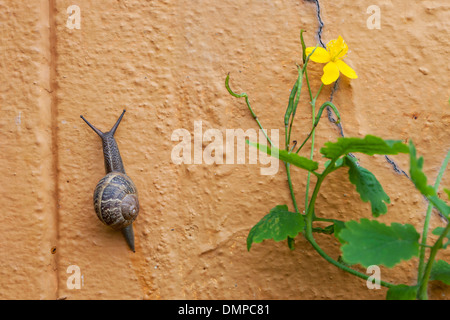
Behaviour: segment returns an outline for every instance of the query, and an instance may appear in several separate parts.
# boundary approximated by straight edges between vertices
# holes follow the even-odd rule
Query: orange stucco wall
[[[170,157],[176,143],[170,139],[175,129],[194,131],[194,121],[202,121],[203,132],[208,129],[257,129],[242,99],[231,98],[224,86],[225,75],[230,71],[232,89],[249,94],[254,109],[265,128],[280,130],[289,93],[296,76],[296,63],[301,61],[299,31],[306,28],[305,41],[313,47],[316,43],[317,17],[315,3],[303,1],[244,0],[228,1],[152,1],[122,0],[118,1],[58,0],[22,1],[0,0],[0,166],[2,206],[0,233],[0,299],[384,299],[387,289],[368,290],[364,281],[331,266],[318,255],[300,235],[296,240],[296,251],[290,251],[284,242],[265,241],[246,251],[246,237],[251,227],[279,203],[292,207],[283,167],[273,176],[261,176],[258,164],[175,164]],[[342,35],[352,50],[346,61],[358,72],[358,80],[342,79],[333,100],[341,112],[346,136],[377,135],[387,139],[413,140],[420,154],[425,156],[425,171],[433,182],[450,144],[448,40],[450,8],[445,1],[321,1],[324,42]],[[95,215],[92,203],[93,189],[105,172],[100,140],[79,117],[81,113],[101,130],[109,129],[125,107],[127,111],[116,135],[127,173],[139,189],[141,212],[135,223],[136,253],[129,251],[121,235],[102,225]],[[388,213],[378,221],[410,223],[421,229],[427,205],[407,178],[395,172],[382,156],[359,158],[378,178],[391,199]],[[317,215],[346,220],[370,216],[370,204],[362,202],[342,171],[327,180],[317,206]],[[414,284],[417,258],[390,269],[382,268],[382,279],[396,283]],[[302,102],[294,130],[297,140],[306,135],[310,127],[310,112],[306,102]],[[316,147],[340,136],[334,125],[322,120],[316,136]],[[381,10],[381,29],[367,28],[367,8],[375,3]],[[77,265],[83,277],[80,290],[67,287],[70,265]],[[325,235],[316,237],[331,256],[339,257],[339,243]],[[293,181],[299,199],[304,197],[306,174],[293,168]],[[72,5],[80,7],[80,29],[69,29],[67,8]],[[450,290],[439,284],[431,284],[430,299],[449,299]],[[309,75],[317,91],[322,65],[314,64]],[[409,169],[407,156],[394,156],[396,162],[405,172]],[[434,212],[430,228],[445,224]],[[441,185],[450,187],[450,175],[446,173]],[[325,88],[321,100],[330,95],[331,86]],[[438,256],[449,261],[448,252]]]

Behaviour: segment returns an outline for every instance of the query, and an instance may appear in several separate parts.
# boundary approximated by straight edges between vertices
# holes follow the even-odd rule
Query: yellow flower
[[[320,63],[326,63],[323,69],[324,73],[321,79],[324,85],[328,85],[332,83],[338,79],[340,73],[352,79],[356,79],[357,76],[354,70],[344,62],[342,60],[346,55],[348,51],[348,47],[347,45],[341,36],[339,36],[338,39],[329,41],[326,49],[319,47],[308,47],[305,52],[307,56],[315,49],[316,49],[310,58],[312,61]]]

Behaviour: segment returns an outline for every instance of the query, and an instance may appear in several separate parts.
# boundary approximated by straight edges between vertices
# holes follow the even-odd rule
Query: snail
[[[139,211],[138,193],[136,187],[130,178],[126,175],[124,167],[117,144],[114,137],[114,134],[126,111],[127,110],[123,110],[122,114],[109,132],[103,133],[87,121],[82,115],[80,116],[102,139],[104,159],[106,174],[98,183],[94,191],[94,209],[99,219],[105,224],[116,230],[121,230],[131,250],[135,253],[133,221],[137,218]]]

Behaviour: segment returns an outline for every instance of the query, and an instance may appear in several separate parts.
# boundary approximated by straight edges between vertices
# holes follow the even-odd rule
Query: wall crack
[[[322,19],[321,14],[321,8],[319,0],[305,0],[305,1],[314,3],[316,5],[317,19],[319,24],[318,29],[316,33],[317,38],[321,46],[324,48],[326,47],[322,39],[322,32],[325,25]],[[342,124],[342,120],[338,123],[337,123],[331,108],[327,106],[327,112],[328,120],[332,123],[337,126],[337,127],[342,138],[345,136]],[[391,166],[395,173],[404,175],[406,178],[411,179],[406,172],[400,168],[398,164],[392,159],[385,154],[385,159]],[[330,96],[329,101],[332,102],[335,94],[339,87],[339,77],[334,84]],[[348,155],[355,157],[354,155],[350,154]]]

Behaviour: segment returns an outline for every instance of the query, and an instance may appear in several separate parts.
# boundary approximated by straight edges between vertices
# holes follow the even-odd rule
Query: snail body
[[[92,125],[82,115],[81,117],[102,139],[106,175],[99,181],[94,191],[94,208],[98,219],[115,230],[121,230],[131,250],[135,253],[134,238],[134,233],[132,225],[133,221],[137,218],[139,211],[138,193],[136,187],[130,178],[126,174],[117,144],[114,137],[114,134],[126,110],[123,110],[123,112],[112,129],[108,132],[103,133]]]

